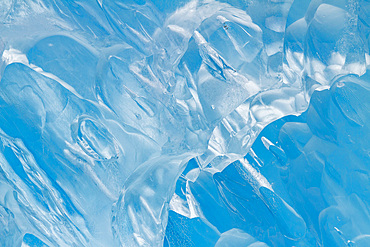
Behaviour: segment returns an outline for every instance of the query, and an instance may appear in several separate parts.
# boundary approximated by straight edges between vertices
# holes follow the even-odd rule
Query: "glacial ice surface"
[[[298,246],[335,246],[368,247],[370,242],[370,2],[365,0],[92,0],[0,0],[0,247],[83,246],[168,246],[172,247],[203,246],[231,247]]]

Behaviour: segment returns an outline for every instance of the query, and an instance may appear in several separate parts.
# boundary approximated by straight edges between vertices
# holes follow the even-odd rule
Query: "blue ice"
[[[1,0],[0,8],[0,246],[9,247],[81,246],[217,247],[332,246],[370,247],[370,2],[366,0],[93,0]]]

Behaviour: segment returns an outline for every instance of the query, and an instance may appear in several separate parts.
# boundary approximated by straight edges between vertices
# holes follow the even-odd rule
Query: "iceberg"
[[[86,1],[70,0],[1,0],[0,8],[0,246],[8,247],[81,246],[219,247],[306,246],[370,246],[370,79],[370,2],[365,0],[107,0]]]

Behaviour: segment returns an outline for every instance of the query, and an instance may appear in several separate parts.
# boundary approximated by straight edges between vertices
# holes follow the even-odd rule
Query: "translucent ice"
[[[196,246],[370,246],[370,125],[370,3],[365,0],[178,0],[171,1],[129,0],[64,1],[59,0],[1,0],[0,8],[0,246],[169,246],[173,247]]]

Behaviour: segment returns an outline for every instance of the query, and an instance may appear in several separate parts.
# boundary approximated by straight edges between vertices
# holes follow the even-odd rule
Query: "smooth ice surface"
[[[83,246],[165,246],[176,247],[199,246],[235,247],[296,246],[370,246],[370,2],[365,0],[92,0],[0,0],[0,247]]]

